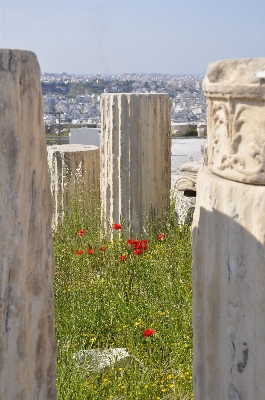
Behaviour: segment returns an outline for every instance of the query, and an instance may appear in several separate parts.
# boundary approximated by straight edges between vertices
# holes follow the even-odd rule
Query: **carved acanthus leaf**
[[[234,155],[225,154],[222,158],[221,161],[220,169],[223,170],[227,168],[233,168],[240,172],[245,168],[245,161],[243,157],[238,153]]]
[[[260,148],[254,142],[250,142],[249,146],[248,147],[248,151],[251,157],[257,161],[258,165],[258,167],[254,169],[246,171],[246,174],[249,175],[263,173],[265,172],[265,141]]]

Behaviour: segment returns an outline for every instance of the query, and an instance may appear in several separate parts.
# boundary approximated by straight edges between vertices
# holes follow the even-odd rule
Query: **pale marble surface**
[[[265,187],[235,182],[215,175],[206,167],[198,173],[197,184],[197,196],[193,224],[193,316],[194,338],[194,400],[201,400],[253,400],[264,400],[265,386],[264,374],[265,370],[265,255]]]
[[[101,99],[101,133],[100,156],[100,186],[103,216],[111,223],[123,223],[123,232],[129,235],[140,236],[146,223],[154,219],[162,217],[164,211],[169,210],[169,204],[171,177],[171,132],[170,109],[170,97],[166,94],[102,94]],[[113,230],[108,233],[112,234]]]
[[[34,52],[0,49],[0,162],[1,166],[0,179],[1,200],[0,205],[0,322],[0,398],[4,400],[56,399],[55,377],[56,373],[56,344],[54,334],[53,283],[54,271],[53,241],[51,228],[52,206],[46,152],[46,143],[43,124],[43,99],[40,78],[40,68]]]
[[[208,108],[208,137],[209,149],[208,153],[209,163],[209,169],[216,174],[225,178],[241,182],[255,184],[265,184],[265,68],[265,58],[258,58],[254,59],[233,59],[214,62],[209,65],[203,83],[203,90],[207,98]]]
[[[99,188],[100,184],[99,179],[100,172],[99,151],[99,147],[93,145],[71,144],[67,144],[63,145],[47,146],[49,172],[50,170],[51,186],[51,190],[53,197],[53,218],[52,225],[55,229],[58,223],[63,217],[63,209],[70,205],[70,198],[80,191],[81,194],[83,190],[88,191],[99,199]]]

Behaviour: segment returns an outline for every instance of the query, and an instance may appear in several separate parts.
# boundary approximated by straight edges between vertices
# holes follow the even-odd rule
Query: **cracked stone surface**
[[[74,359],[78,365],[90,372],[98,372],[109,368],[115,364],[123,364],[132,356],[127,352],[126,348],[112,348],[110,349],[99,349],[83,350],[74,355]]]
[[[55,377],[56,373],[56,344],[54,334],[53,282],[54,270],[53,242],[51,229],[52,207],[48,170],[46,144],[43,123],[43,105],[39,64],[34,53],[26,51],[2,49],[0,53],[0,172],[0,190],[1,194],[0,211],[0,322],[0,398],[4,400],[33,400],[56,399]]]
[[[208,112],[207,128],[208,138],[207,153],[202,148],[204,168],[199,171],[197,179],[197,193],[193,224],[193,316],[194,338],[194,390],[195,400],[263,400],[265,391],[264,367],[265,351],[265,187],[265,58],[235,59],[217,61],[209,64],[203,83],[203,91],[207,98]]]
[[[263,400],[265,391],[264,368],[265,346],[265,231],[265,186],[250,185],[222,178],[214,174],[206,166],[198,172],[196,204],[193,220],[193,316],[194,338],[194,391],[196,400],[238,400],[248,399]]]

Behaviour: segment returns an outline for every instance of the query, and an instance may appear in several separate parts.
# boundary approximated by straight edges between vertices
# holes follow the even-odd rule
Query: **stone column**
[[[103,94],[101,98],[101,134],[100,157],[101,161],[100,172],[102,211],[106,225],[114,223],[122,223],[124,232],[128,235],[138,236],[142,234],[144,225],[152,220],[158,221],[163,218],[163,212],[168,211],[171,182],[171,134],[170,111],[170,100],[168,94]]]
[[[53,227],[55,228],[62,217],[64,207],[69,206],[72,195],[79,195],[81,200],[85,200],[88,194],[91,193],[91,198],[99,198],[99,147],[92,145],[70,144],[68,145],[56,145],[47,147],[48,157],[48,162],[51,178],[51,189],[53,196],[54,209],[53,214]]]
[[[43,120],[43,104],[39,65],[35,54],[25,51],[0,49],[0,166],[0,190],[1,194],[0,211],[0,323],[0,398],[7,400],[32,399],[56,399],[55,377],[56,373],[56,345],[54,333],[53,283],[54,269],[53,244],[51,226],[52,208]]]
[[[265,89],[265,58],[257,59],[225,60],[210,64],[202,87],[208,99],[208,165],[199,172],[197,182],[197,197],[193,223],[193,315],[194,337],[194,388],[195,400],[263,400],[265,391],[265,257]]]

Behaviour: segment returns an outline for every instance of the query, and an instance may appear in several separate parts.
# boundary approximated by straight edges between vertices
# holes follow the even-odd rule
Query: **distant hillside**
[[[129,93],[132,92],[132,84],[135,82],[132,80],[129,81],[121,82],[112,83],[114,82],[95,82],[97,81],[83,83],[79,82],[71,82],[67,84],[55,82],[50,82],[52,83],[42,81],[42,88],[43,94],[51,93],[65,96],[71,98],[77,95],[88,94],[102,94],[106,87],[110,93],[117,92],[117,89],[113,90],[112,91],[112,87],[117,87],[119,92],[125,92]]]
[[[48,83],[43,81],[41,82],[43,95],[48,94],[46,93],[60,94],[67,95],[69,91],[70,87],[70,85],[69,84],[65,84],[62,82],[59,83],[55,82]]]

